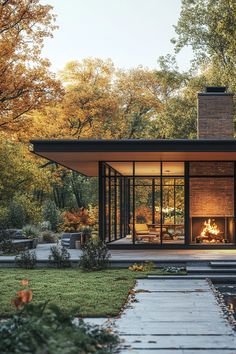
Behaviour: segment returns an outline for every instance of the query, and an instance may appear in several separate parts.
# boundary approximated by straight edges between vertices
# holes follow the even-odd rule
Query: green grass
[[[15,252],[5,252],[7,253],[2,253],[1,252],[0,257],[3,256],[15,256],[19,253]]]
[[[0,318],[7,317],[16,311],[10,301],[22,287],[19,282],[23,279],[28,279],[30,283],[30,287],[33,291],[33,302],[35,303],[47,301],[56,304],[62,309],[70,311],[74,309],[74,315],[89,316],[114,316],[118,314],[125,303],[130,289],[134,287],[136,279],[148,275],[144,272],[134,272],[127,269],[111,269],[103,271],[93,272],[84,272],[78,269],[37,269],[33,270],[15,269],[0,269],[0,276],[1,281],[0,292]],[[166,274],[161,269],[157,269],[151,274]]]

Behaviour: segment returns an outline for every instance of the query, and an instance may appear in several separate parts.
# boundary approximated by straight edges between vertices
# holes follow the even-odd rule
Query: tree
[[[66,87],[66,93],[60,107],[62,120],[59,131],[67,137],[88,138],[125,138],[144,137],[146,133],[146,127],[156,112],[160,110],[159,89],[159,83],[154,71],[148,70],[141,67],[127,71],[115,69],[113,63],[109,60],[93,59],[89,58],[79,62],[69,62],[61,73],[61,78]]]
[[[150,122],[161,109],[160,90],[160,83],[155,73],[155,71],[146,69],[139,67],[138,68],[125,71],[118,70],[114,89],[118,98],[118,106],[117,119],[114,120],[115,124],[113,128],[116,138],[142,138],[147,137],[147,128]]]
[[[182,8],[177,26],[174,26],[178,37],[172,41],[175,43],[177,53],[185,46],[191,46],[194,52],[197,63],[201,65],[207,66],[207,72],[210,68],[209,74],[210,84],[225,84],[235,91],[236,87],[236,59],[235,55],[236,51],[236,0],[182,0]]]
[[[98,191],[97,178],[86,177],[79,174],[73,171],[68,170],[62,167],[58,166],[54,165],[50,166],[51,173],[51,177],[52,196],[56,205],[59,209],[72,208],[80,208],[84,207],[87,208],[91,205],[97,205],[98,201]]]
[[[176,138],[191,138],[196,136],[196,123],[197,113],[196,109],[197,105],[197,97],[196,93],[201,90],[201,86],[200,82],[194,80],[190,73],[181,73],[179,70],[174,57],[168,55],[165,57],[160,57],[158,61],[159,63],[159,68],[155,73],[156,79],[159,83],[159,92],[158,96],[161,103],[161,108],[156,113],[155,117],[149,123],[147,128],[149,137],[162,139],[163,138],[171,139]]]
[[[38,168],[38,166],[35,162],[33,156],[29,154],[28,147],[20,143],[16,143],[12,141],[3,138],[2,133],[0,136],[1,141],[0,148],[0,220],[0,227],[5,223],[10,225],[19,227],[23,226],[23,223],[38,222],[41,220],[41,202],[36,196],[35,192],[40,191],[44,194],[50,193],[50,176],[48,172]]]
[[[5,140],[1,141],[0,148],[0,168],[1,172],[0,177],[0,204],[6,204],[13,199],[13,197],[16,193],[27,194],[32,193],[36,189],[44,190],[45,191],[50,192],[49,177],[50,177],[48,173],[46,173],[35,164],[33,160],[33,156],[29,155],[27,147],[20,143],[16,144],[13,141]]]
[[[69,135],[76,138],[85,137],[102,137],[102,132],[105,128],[108,120],[113,118],[116,107],[116,99],[112,93],[112,81],[114,70],[113,64],[110,60],[104,61],[100,59],[95,59],[87,58],[81,62],[75,61],[68,63],[60,75],[62,80],[66,86],[66,93],[61,106],[61,113]]]
[[[14,123],[23,120],[26,113],[34,109],[39,108],[57,98],[61,92],[61,87],[59,82],[55,80],[54,74],[48,72],[49,66],[49,62],[40,56],[44,38],[49,37],[55,28],[54,24],[55,16],[51,13],[52,7],[48,5],[44,5],[40,4],[39,0],[0,0],[0,103],[0,129],[13,129]]]

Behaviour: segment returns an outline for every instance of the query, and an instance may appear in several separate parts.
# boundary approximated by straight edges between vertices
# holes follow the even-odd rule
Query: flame
[[[208,220],[204,222],[204,227],[201,233],[201,236],[208,236],[209,234],[213,235],[217,235],[221,232],[220,231],[218,227],[214,221],[215,220],[208,219]]]

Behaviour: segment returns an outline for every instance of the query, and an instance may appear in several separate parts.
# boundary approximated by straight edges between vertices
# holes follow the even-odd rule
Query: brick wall
[[[233,95],[228,93],[216,94],[200,93],[198,96],[198,139],[232,139],[234,135],[233,120]]]
[[[189,165],[190,171],[189,170],[190,176],[212,176],[216,175],[223,176],[233,176],[234,174],[234,166],[233,162],[227,161],[193,161],[195,162],[190,162],[190,167]]]
[[[203,216],[203,217],[214,216],[234,216],[234,178],[221,178],[190,178],[190,217]]]

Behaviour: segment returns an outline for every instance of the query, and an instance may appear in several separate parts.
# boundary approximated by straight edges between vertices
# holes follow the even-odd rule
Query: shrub
[[[12,253],[16,252],[16,248],[11,239],[10,236],[9,232],[8,232],[5,230],[0,230],[0,252],[5,253]]]
[[[101,329],[97,326],[93,326],[86,324],[80,319],[77,324],[73,319],[72,315],[64,313],[56,305],[45,305],[45,303],[38,304],[28,303],[22,310],[18,310],[17,314],[11,318],[0,322],[0,352],[6,354],[34,353],[57,354],[79,354],[77,353],[89,354],[93,353],[100,354],[109,354],[113,353],[118,343],[118,337],[110,332],[106,329]]]
[[[22,195],[18,194],[16,195],[15,195],[13,200],[10,204],[8,213],[9,227],[14,228],[21,228],[26,224],[36,224],[42,221],[41,216],[41,208],[37,202],[31,200],[31,196],[26,194],[27,195]]]
[[[77,232],[81,230],[81,228],[88,226],[92,227],[95,223],[95,221],[94,217],[90,211],[93,209],[88,210],[84,208],[79,208],[81,209],[72,209],[69,211],[65,211],[63,214],[63,219],[64,221],[62,227],[63,231],[68,232]]]
[[[69,267],[71,266],[70,259],[70,254],[66,248],[64,247],[56,246],[52,246],[50,249],[51,253],[49,256],[49,262],[51,263],[58,268],[64,268]]]
[[[43,242],[48,243],[55,243],[57,240],[56,236],[50,231],[48,230],[49,231],[44,231],[42,234],[42,236]]]
[[[165,267],[163,267],[163,271],[164,271],[168,273],[172,273],[176,274],[181,273],[186,271],[185,267],[169,266]]]
[[[1,207],[0,208],[0,230],[3,229],[7,229],[9,225],[9,212],[7,208]]]
[[[22,228],[22,235],[27,238],[30,239],[36,238],[39,237],[40,232],[39,231],[37,227],[33,225],[27,225]]]
[[[9,206],[9,215],[8,213],[9,224],[14,228],[22,228],[25,223],[27,222],[27,218],[26,213],[24,208],[21,204],[16,201],[13,201]]]
[[[150,261],[146,261],[146,262],[140,264],[136,263],[135,263],[131,266],[127,268],[132,271],[136,271],[149,272],[154,270],[155,266],[155,264],[154,263]]]
[[[84,226],[80,228],[81,233],[82,232],[85,239],[85,240],[89,240],[91,238],[92,234],[92,228],[89,226]]]
[[[41,231],[48,231],[52,229],[51,223],[48,221],[45,221],[41,222],[39,226]]]
[[[81,220],[80,215],[78,211],[73,210],[71,211],[65,211],[63,214],[63,223],[62,227],[63,231],[68,232],[78,232],[80,227],[80,222]]]
[[[60,212],[55,203],[52,200],[48,200],[44,203],[42,212],[44,220],[50,223],[51,227],[51,229],[56,232],[59,226],[62,221]]]
[[[81,247],[82,253],[80,260],[80,264],[81,268],[88,271],[92,271],[101,270],[107,268],[107,267],[109,263],[110,254],[106,245],[106,244],[99,240],[94,240],[90,239]]]
[[[145,271],[153,271],[155,269],[155,265],[154,262],[150,261],[146,261],[145,263],[144,261],[144,267]]]
[[[37,260],[37,259],[35,251],[25,250],[15,257],[16,264],[21,268],[30,269],[31,269],[35,268]]]

